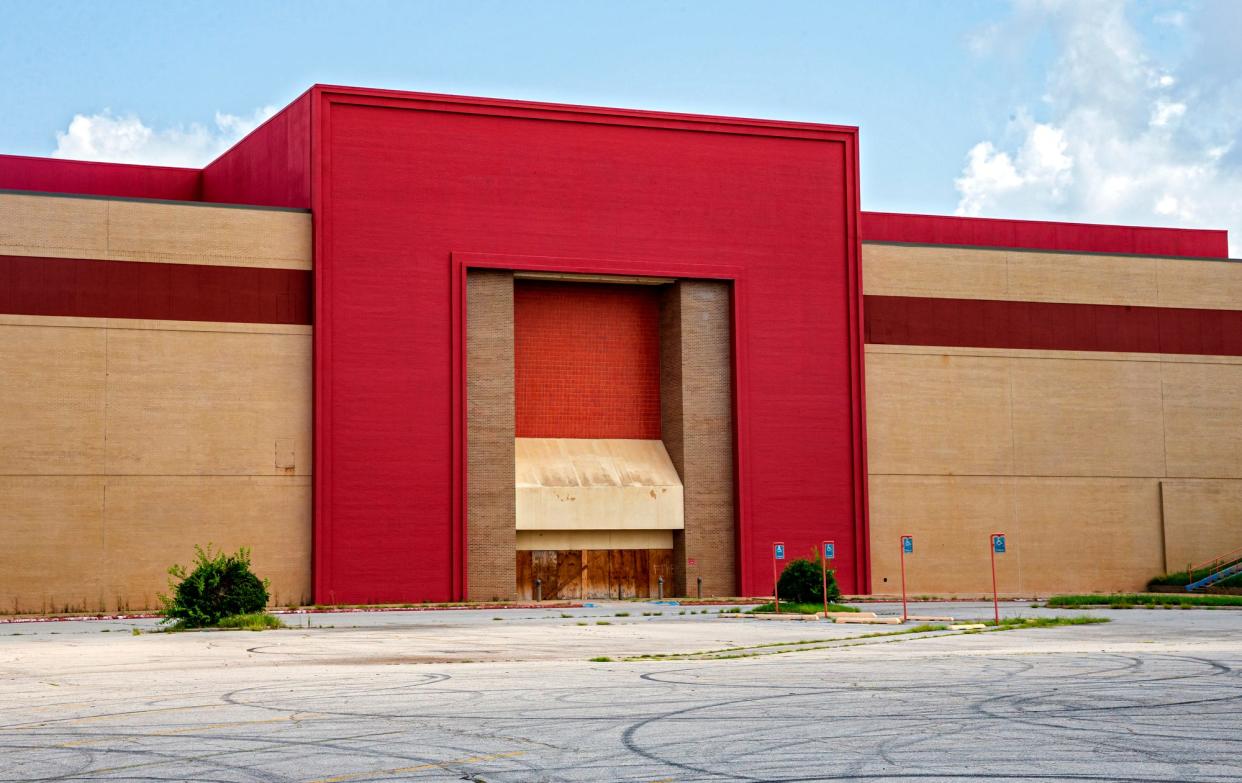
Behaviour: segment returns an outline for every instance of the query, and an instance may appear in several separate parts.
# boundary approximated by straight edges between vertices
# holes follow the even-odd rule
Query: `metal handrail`
[[[1236,549],[1198,564],[1193,565],[1189,567],[1188,575],[1198,570],[1209,567],[1228,564],[1236,560],[1242,559],[1242,546]]]

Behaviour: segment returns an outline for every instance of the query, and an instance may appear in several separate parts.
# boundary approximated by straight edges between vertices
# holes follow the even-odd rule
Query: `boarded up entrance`
[[[541,579],[543,600],[560,599],[654,597],[658,595],[659,578],[663,576],[665,593],[669,595],[672,587],[672,549],[613,549],[609,550],[533,550],[516,552],[516,586],[519,599],[532,600],[535,596],[535,579]]]

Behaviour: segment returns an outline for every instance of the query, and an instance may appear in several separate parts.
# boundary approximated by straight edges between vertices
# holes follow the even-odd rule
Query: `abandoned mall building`
[[[191,561],[195,544],[249,549],[277,604],[403,603],[532,598],[537,579],[543,599],[656,595],[771,596],[775,543],[794,557],[815,557],[823,541],[835,542],[835,574],[845,594],[897,593],[902,535],[918,542],[904,564],[911,594],[978,596],[991,591],[989,535],[1004,532],[1009,546],[995,567],[1002,595],[1141,589],[1152,577],[1242,546],[1242,264],[1228,259],[1227,232],[861,212],[857,128],[316,85],[202,170],[0,155],[0,612],[138,609],[155,605],[171,564]]]

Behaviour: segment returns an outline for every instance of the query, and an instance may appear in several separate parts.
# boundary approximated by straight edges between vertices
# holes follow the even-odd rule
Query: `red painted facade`
[[[311,206],[312,119],[313,91],[307,91],[283,110],[270,118],[204,169],[201,176],[201,196],[204,201],[219,203],[238,203],[267,206],[307,209]]]
[[[515,420],[517,437],[658,439],[660,435],[659,292],[653,287],[604,284],[577,284],[518,280],[514,288]]]
[[[1219,230],[1178,229],[1057,222],[864,212],[862,216],[862,236],[864,241],[1016,248],[1056,251],[1222,258],[1228,257],[1227,231]]]
[[[330,88],[320,88],[315,108],[313,206],[316,222],[316,559],[316,594],[320,600],[430,600],[463,594],[464,502],[462,374],[460,287],[451,289],[454,266],[484,254],[498,265],[584,272],[732,278],[735,286],[741,584],[746,592],[762,592],[768,581],[767,541],[778,536],[808,549],[825,536],[860,556],[840,568],[846,589],[866,589],[864,516],[857,271],[856,133],[849,129]]]
[[[0,190],[18,190],[81,195],[195,201],[200,197],[199,183],[200,171],[196,169],[63,160],[9,155],[0,155]]]

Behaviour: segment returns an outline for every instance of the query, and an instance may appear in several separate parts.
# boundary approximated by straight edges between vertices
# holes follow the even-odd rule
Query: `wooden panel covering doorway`
[[[543,600],[560,599],[657,597],[659,578],[663,576],[665,596],[669,595],[672,588],[673,549],[616,549],[611,550],[533,550],[516,552],[516,587],[519,600],[532,600],[535,596],[535,579],[542,579],[542,596]]]

